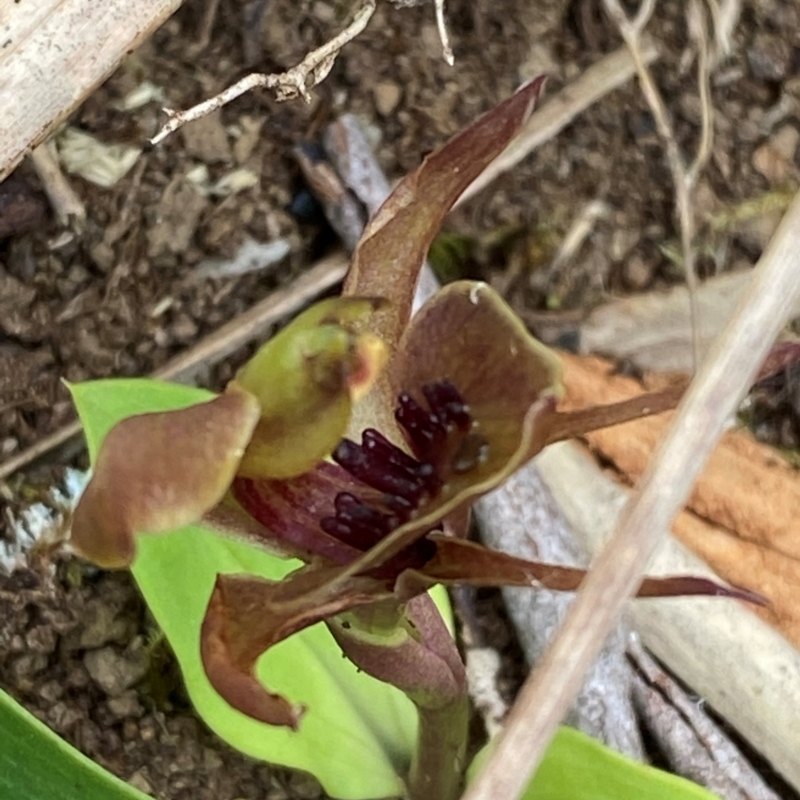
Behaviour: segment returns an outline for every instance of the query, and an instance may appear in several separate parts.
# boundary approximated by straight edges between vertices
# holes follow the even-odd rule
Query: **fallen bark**
[[[769,605],[754,612],[773,625],[796,646],[800,648],[800,482],[796,471],[774,449],[756,442],[745,430],[731,430],[723,436],[691,494],[686,510],[679,514],[672,529],[675,536],[707,562],[724,579],[762,594],[769,600]],[[584,437],[591,448],[601,459],[614,465],[624,483],[631,485],[640,477],[673,416],[668,413],[593,432]],[[565,355],[566,408],[625,400],[643,391],[639,381],[613,373],[613,365],[599,358],[581,358]]]

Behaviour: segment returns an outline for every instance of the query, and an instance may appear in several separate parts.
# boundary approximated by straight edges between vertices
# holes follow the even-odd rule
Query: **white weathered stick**
[[[626,615],[648,649],[705,700],[783,775],[800,791],[800,763],[797,758],[797,721],[800,717],[800,654],[784,637],[750,611],[745,604],[702,598],[672,598],[635,601],[628,606]],[[578,538],[590,553],[600,552],[631,492],[610,479],[590,456],[573,443],[565,442],[548,447],[535,462]],[[695,574],[715,577],[709,567],[667,532],[647,573],[653,574]]]
[[[68,225],[71,219],[80,225],[86,218],[86,208],[62,172],[55,154],[55,145],[50,141],[44,142],[30,151],[30,158],[38,175],[53,210],[60,225]]]
[[[134,2],[97,2],[93,0],[40,0],[18,3],[2,2],[2,46],[0,55],[0,181],[8,175],[28,150],[40,142],[68,116],[79,104],[122,60],[128,53],[149,37],[158,26],[180,6],[180,0],[138,0]]]
[[[666,530],[685,501],[698,474],[767,353],[800,296],[800,282],[797,278],[796,255],[800,248],[800,194],[793,201],[775,235],[755,269],[751,286],[723,334],[716,342],[682,402],[668,434],[640,482],[640,488],[622,512],[616,530],[591,569],[557,637],[539,667],[526,682],[492,757],[464,796],[464,800],[517,799],[521,795],[564,714],[579,689],[585,672],[597,655],[626,602],[635,591]]]

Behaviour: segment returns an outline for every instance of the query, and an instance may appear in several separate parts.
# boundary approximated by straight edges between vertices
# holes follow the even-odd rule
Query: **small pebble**
[[[107,694],[111,696],[117,696],[132,686],[144,677],[148,669],[148,660],[145,653],[143,658],[141,653],[126,657],[111,646],[87,652],[84,657],[84,665],[94,682]]]
[[[792,57],[792,47],[790,39],[783,33],[758,32],[754,38],[753,43],[747,50],[747,57],[753,76],[757,79],[767,81],[778,82],[784,79],[788,74]]]
[[[380,81],[374,86],[373,93],[376,109],[381,116],[387,117],[396,109],[401,99],[402,91],[400,85],[393,81]]]

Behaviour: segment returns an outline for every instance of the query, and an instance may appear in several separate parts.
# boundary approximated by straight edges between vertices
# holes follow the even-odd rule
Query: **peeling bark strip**
[[[689,697],[683,688],[649,656],[636,638],[629,644],[628,653],[637,670],[634,681],[634,700],[647,726],[676,773],[699,783],[727,800],[778,800],[778,796],[768,785],[721,729],[703,710],[703,703]]]
[[[672,529],[677,538],[710,564],[721,577],[764,595],[770,602],[769,606],[752,609],[800,648],[800,483],[797,473],[774,449],[756,442],[745,430],[727,432],[710,458],[690,497],[686,510],[678,515]],[[673,416],[672,411],[661,415],[589,433],[584,438],[594,452],[615,465],[625,483],[634,484],[641,475]],[[565,408],[584,407],[590,403],[618,402],[635,396],[644,390],[636,380],[613,374],[613,365],[599,358],[564,356],[566,395],[562,403]]]

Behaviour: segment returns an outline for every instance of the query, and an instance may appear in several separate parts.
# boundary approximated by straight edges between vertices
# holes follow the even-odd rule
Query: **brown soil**
[[[0,460],[15,455],[73,417],[62,381],[148,373],[301,272],[334,243],[333,235],[310,205],[292,156],[292,146],[312,139],[342,110],[358,113],[376,136],[378,160],[392,179],[415,167],[421,157],[536,72],[548,71],[550,94],[621,43],[595,1],[449,0],[447,11],[457,62],[455,70],[443,63],[431,8],[396,9],[382,2],[366,33],[346,49],[311,103],[277,103],[266,93],[254,92],[149,150],[112,190],[73,177],[70,182],[86,204],[88,219],[81,232],[64,232],[51,217],[32,169],[24,163],[0,191]],[[311,798],[321,796],[316,782],[265,768],[234,753],[213,737],[191,713],[177,679],[153,669],[152,627],[129,579],[57,562],[53,570],[32,567],[0,579],[0,684],[93,758],[164,800],[175,798]],[[639,291],[683,279],[680,270],[663,251],[676,241],[671,183],[660,143],[637,85],[632,82],[583,114],[571,127],[448,219],[450,241],[466,242],[467,258],[457,258],[456,269],[499,284],[525,318],[538,319],[545,308],[586,309],[609,291]],[[205,3],[190,0],[82,106],[70,122],[106,142],[142,143],[162,122],[158,101],[130,113],[114,109],[118,101],[145,80],[164,88],[167,105],[181,109],[209,96],[252,69],[274,72],[289,67],[341,26],[350,4],[336,0],[264,0],[262,24],[247,29],[239,0],[222,0],[209,46],[199,55],[192,53]],[[736,53],[716,71],[713,99],[717,114],[714,153],[697,194],[701,222],[725,208],[798,183],[796,140],[800,117],[800,12],[794,0],[759,0],[747,6],[735,36]],[[693,154],[699,135],[699,104],[693,69],[680,67],[686,41],[683,2],[661,2],[651,29],[666,51],[654,71],[669,104],[683,151]],[[286,236],[293,252],[277,266],[236,278],[198,280],[195,274],[207,259],[231,256],[247,236],[260,242]],[[753,260],[765,243],[771,222],[764,214],[721,237],[705,236],[704,273]],[[611,208],[578,254],[555,276],[542,278],[559,240],[585,204],[600,198]],[[226,198],[203,197],[188,187],[187,173],[205,164],[211,182],[243,166],[259,175],[256,186]],[[0,486],[10,511],[37,497],[38,487],[58,479],[63,465],[52,461]],[[87,666],[105,658],[124,659],[133,671],[130,685],[103,689]],[[235,363],[209,369],[203,383],[218,388],[231,376]]]

